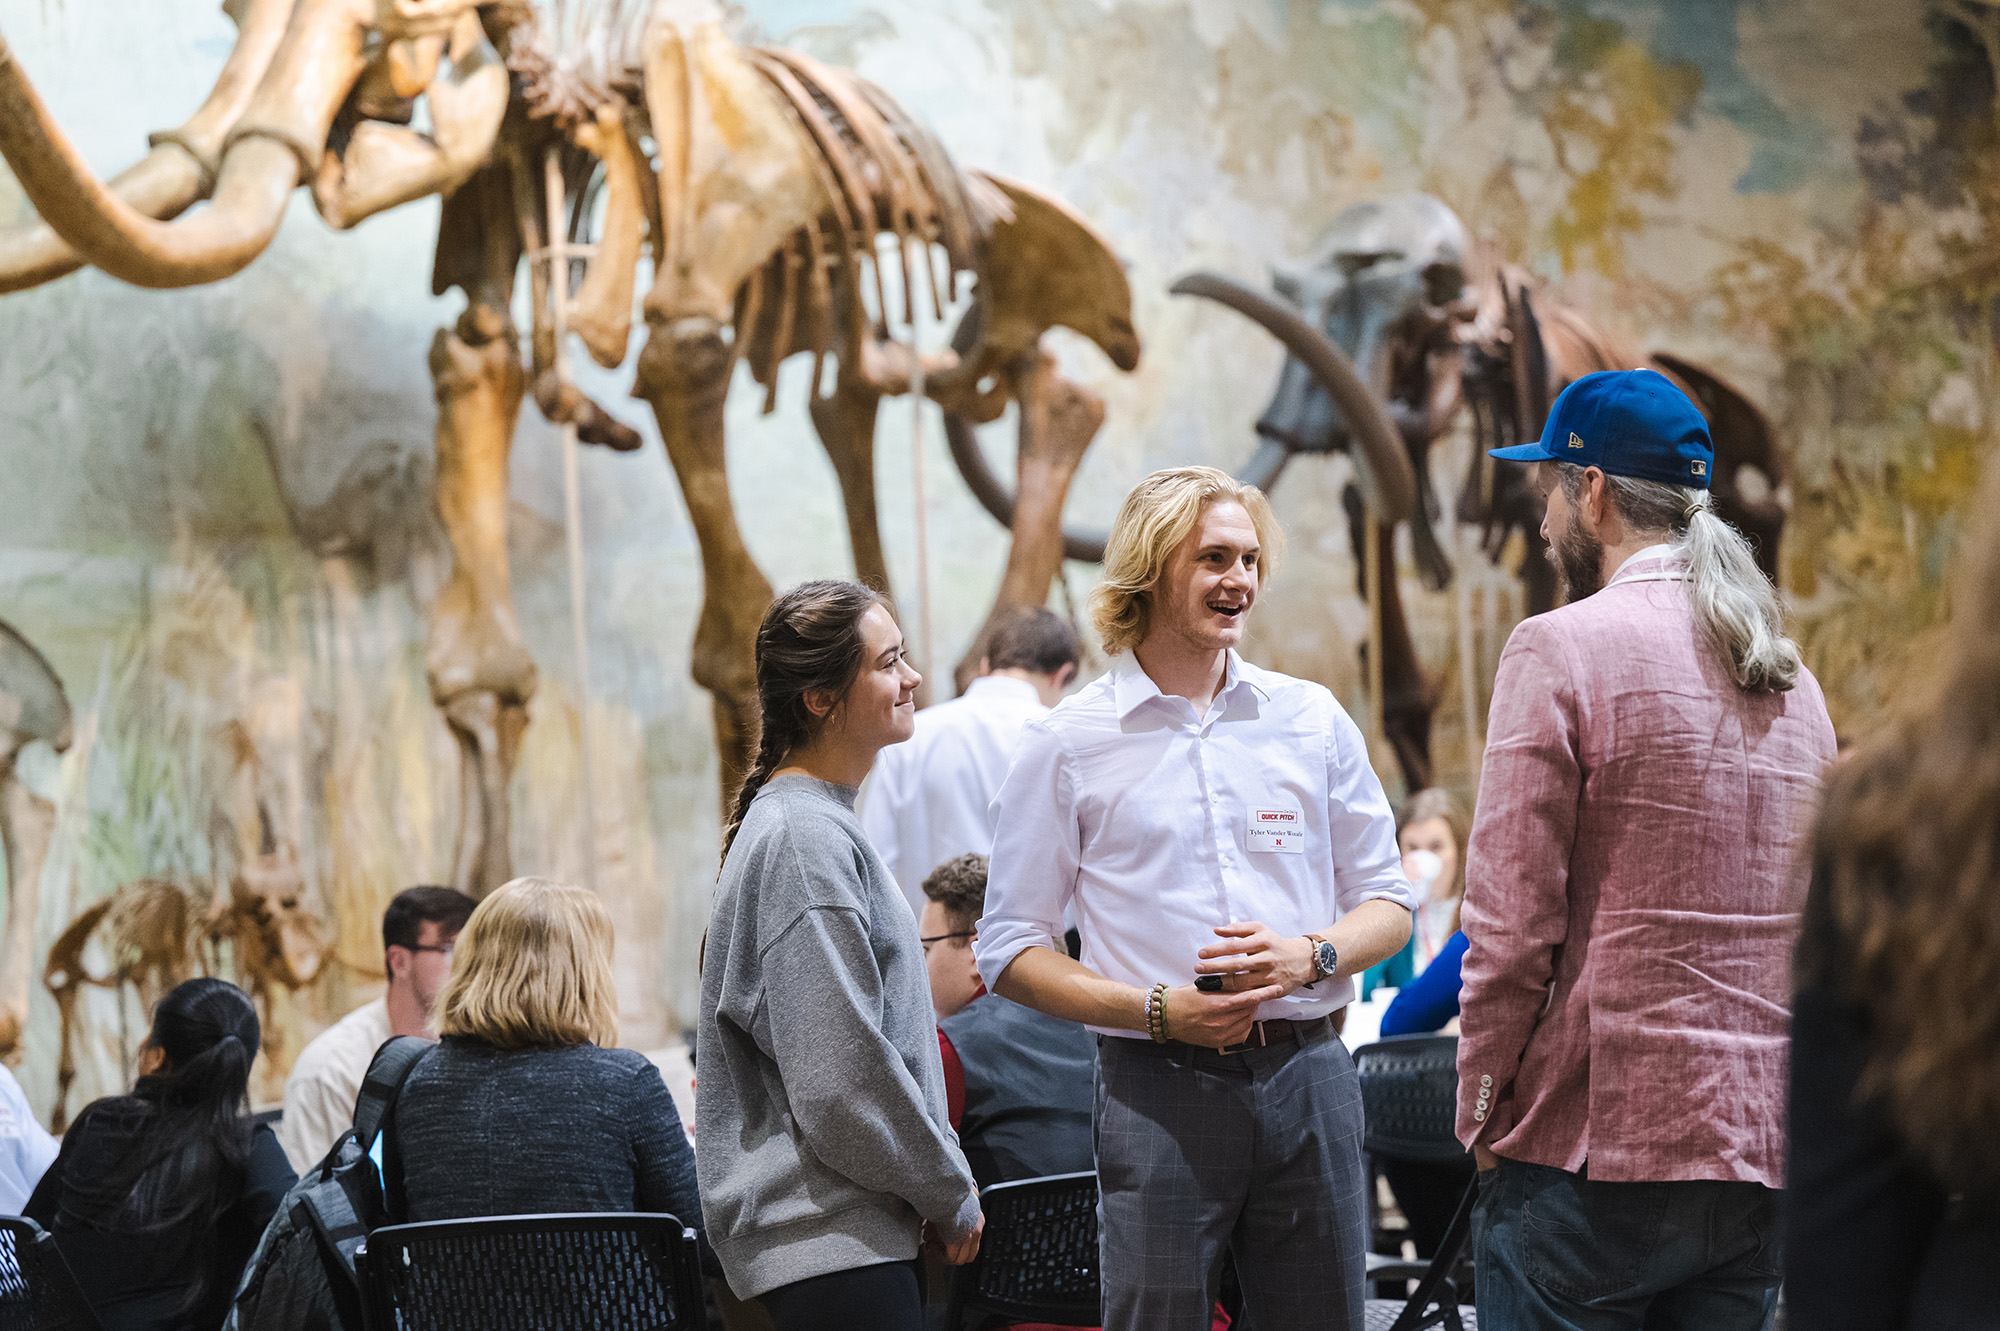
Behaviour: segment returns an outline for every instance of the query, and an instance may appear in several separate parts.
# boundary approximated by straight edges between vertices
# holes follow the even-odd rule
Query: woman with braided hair
[[[780,1331],[863,1326],[912,1331],[922,1326],[916,1267],[920,1239],[953,1264],[972,1260],[983,1224],[972,1174],[948,1124],[944,1081],[919,934],[907,901],[871,847],[853,810],[856,794],[880,750],[913,734],[917,672],[908,665],[901,633],[881,597],[856,583],[829,580],[805,583],[773,601],[755,640],[761,726],[757,755],[733,806],[704,952],[699,1041],[697,1165],[707,1231],[735,1296],[762,1299]]]
[[[140,1049],[138,1081],[130,1095],[101,1098],[85,1108],[64,1137],[59,1155],[30,1197],[24,1214],[52,1232],[69,1268],[76,1272],[106,1331],[207,1331],[220,1325],[245,1262],[295,1176],[271,1127],[254,1123],[247,1112],[247,1083],[261,1034],[255,1007],[243,991],[220,979],[198,978],[177,985],[157,1004],[149,1034]]]

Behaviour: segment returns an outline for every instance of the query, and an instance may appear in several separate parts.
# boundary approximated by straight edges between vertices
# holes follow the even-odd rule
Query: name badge
[[[1251,851],[1299,854],[1304,853],[1304,831],[1302,814],[1295,809],[1251,809],[1247,848]]]

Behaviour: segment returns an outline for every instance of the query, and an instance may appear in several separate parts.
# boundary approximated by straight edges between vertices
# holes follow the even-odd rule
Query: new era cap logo
[[[1573,450],[1584,449],[1584,442],[1576,432],[1572,431],[1568,437],[1568,447]]]
[[[1698,477],[1702,477],[1707,475],[1707,462],[1697,459],[1690,461],[1690,467],[1692,475]]]

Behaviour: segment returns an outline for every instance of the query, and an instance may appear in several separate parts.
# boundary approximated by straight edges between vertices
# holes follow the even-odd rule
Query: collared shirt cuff
[[[1065,956],[1068,952],[1061,941],[1060,931],[1053,932],[1045,925],[1019,921],[993,921],[981,920],[979,937],[974,942],[975,961],[986,989],[997,992],[998,979],[1017,955],[1031,947],[1047,947]]]

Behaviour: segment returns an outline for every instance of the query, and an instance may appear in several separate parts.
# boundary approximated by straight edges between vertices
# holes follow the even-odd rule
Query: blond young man
[[[1207,1327],[1225,1248],[1233,1253],[1250,1316],[1260,1328],[1361,1328],[1366,1237],[1359,1092],[1352,1064],[1327,1018],[1353,997],[1353,975],[1400,950],[1409,937],[1415,895],[1401,872],[1390,809],[1356,726],[1323,687],[1252,667],[1234,651],[1281,539],[1264,496],[1212,467],[1155,472],[1127,495],[1114,525],[1091,614],[1113,663],[1109,672],[1028,727],[996,803],[996,831],[986,903],[975,946],[981,974],[996,993],[1099,1033],[1095,1125],[1105,1326],[1116,1331]],[[1074,909],[1085,946],[1072,960],[1060,945],[1065,907]],[[1219,993],[1196,988],[1198,976],[1220,976]]]

